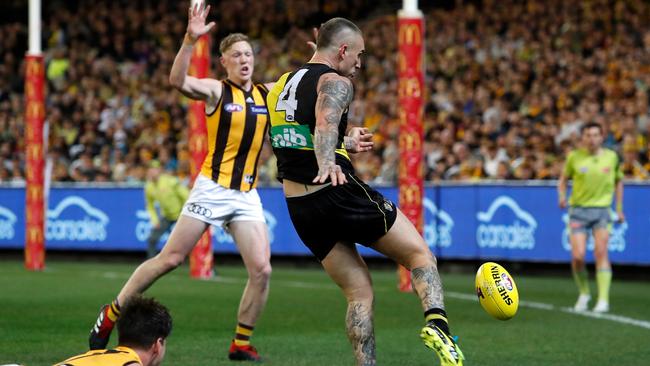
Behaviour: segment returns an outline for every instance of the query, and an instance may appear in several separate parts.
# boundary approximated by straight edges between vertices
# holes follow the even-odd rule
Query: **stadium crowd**
[[[426,109],[424,117],[424,154],[426,181],[454,180],[553,179],[559,177],[565,153],[578,142],[580,125],[593,120],[605,127],[606,145],[620,154],[626,179],[645,180],[650,173],[650,4],[644,0],[570,2],[559,0],[500,1],[486,0],[479,2],[456,2],[454,6],[426,8]],[[99,181],[142,182],[145,177],[145,168],[153,158],[182,178],[189,179],[190,167],[186,115],[187,100],[169,86],[168,73],[186,28],[187,2],[159,1],[151,8],[137,2],[78,0],[71,6],[44,13],[44,43],[46,60],[48,141],[53,181]],[[399,122],[398,118],[396,60],[396,16],[390,2],[355,1],[251,0],[215,4],[210,17],[218,24],[213,35],[212,69],[216,78],[224,76],[215,53],[219,38],[231,32],[241,31],[251,36],[256,53],[255,80],[270,82],[310,57],[311,28],[336,15],[357,20],[365,33],[367,54],[355,87],[355,99],[349,113],[351,123],[367,127],[375,133],[375,151],[354,156],[359,177],[376,184],[394,184],[397,178]],[[24,180],[23,57],[28,39],[25,21],[0,22],[0,182]],[[275,159],[267,143],[260,159],[260,185],[275,184]]]

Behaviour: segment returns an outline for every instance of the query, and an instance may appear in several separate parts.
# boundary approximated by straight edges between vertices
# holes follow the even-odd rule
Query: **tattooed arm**
[[[319,169],[318,175],[313,181],[313,183],[324,183],[330,177],[332,185],[343,184],[348,182],[340,167],[336,164],[335,157],[335,151],[337,147],[338,137],[338,129],[342,114],[348,107],[352,99],[353,93],[352,85],[350,80],[337,74],[329,73],[321,76],[318,85],[318,94],[315,109],[316,122],[314,136],[314,147]]]

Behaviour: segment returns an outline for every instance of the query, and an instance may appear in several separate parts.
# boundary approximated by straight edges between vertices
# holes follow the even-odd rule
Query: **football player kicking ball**
[[[346,319],[347,336],[352,344],[358,365],[376,365],[373,314],[374,295],[367,266],[357,251],[355,242],[371,247],[410,269],[414,288],[421,300],[426,323],[420,334],[424,344],[435,351],[443,366],[462,365],[463,355],[451,335],[444,306],[442,285],[436,266],[436,261],[422,237],[395,205],[356,177],[348,153],[367,151],[372,147],[371,136],[364,128],[351,128],[346,137],[348,107],[353,98],[353,88],[350,80],[360,65],[360,58],[364,50],[364,40],[361,32],[355,24],[343,18],[334,18],[323,24],[318,33],[316,52],[310,61],[295,71],[283,75],[269,92],[267,99],[271,120],[270,138],[278,161],[278,178],[282,180],[291,220],[302,241],[319,260],[327,273],[342,289],[348,303]]]

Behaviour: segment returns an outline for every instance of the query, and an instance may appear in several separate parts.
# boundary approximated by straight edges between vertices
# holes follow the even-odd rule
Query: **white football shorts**
[[[258,221],[265,222],[261,200],[255,188],[247,192],[226,188],[199,173],[181,213],[182,214],[200,220],[209,224],[226,228],[230,222],[237,221]]]

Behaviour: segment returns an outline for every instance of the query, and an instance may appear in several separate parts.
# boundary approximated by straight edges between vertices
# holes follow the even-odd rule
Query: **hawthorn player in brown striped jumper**
[[[221,62],[227,72],[227,79],[223,80],[204,78],[200,79],[187,75],[193,48],[198,39],[214,27],[214,22],[205,23],[210,7],[195,6],[190,8],[187,32],[173,64],[169,82],[184,95],[192,99],[204,101],[206,106],[208,153],[175,227],[160,254],[140,264],[112,303],[103,307],[89,340],[91,350],[105,348],[113,326],[119,315],[119,306],[135,295],[143,292],[159,278],[179,266],[190,252],[209,225],[224,226],[232,235],[244,261],[249,277],[240,302],[236,331],[229,350],[229,359],[234,360],[260,361],[260,357],[250,342],[254,327],[267,301],[271,271],[269,239],[261,202],[255,187],[257,182],[257,165],[267,127],[268,115],[265,98],[270,85],[254,84],[251,79],[254,67],[254,54],[246,36],[238,33],[225,37],[220,44]]]

